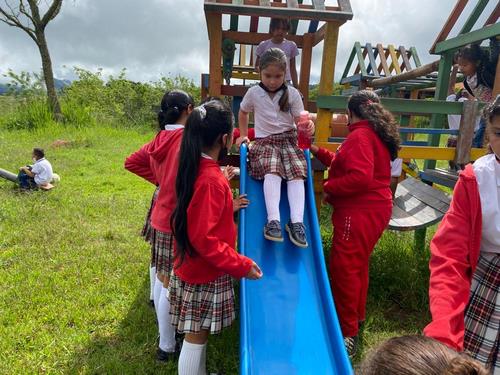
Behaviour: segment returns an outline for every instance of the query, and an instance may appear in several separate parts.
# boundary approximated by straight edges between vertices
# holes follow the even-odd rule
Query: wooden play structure
[[[287,39],[294,41],[299,49],[301,58],[299,81],[299,89],[304,97],[305,106],[309,108],[309,88],[312,53],[314,47],[324,40],[320,86],[319,90],[321,94],[331,94],[333,87],[333,79],[337,49],[337,43],[340,26],[352,18],[352,12],[349,0],[337,0],[337,6],[326,6],[324,0],[311,0],[307,1],[297,0],[276,1],[264,0],[205,0],[204,7],[209,37],[210,59],[209,75],[202,76],[202,95],[218,96],[223,95],[239,98],[243,96],[248,88],[245,81],[260,79],[255,72],[255,58],[254,47],[264,40],[269,39],[268,29],[263,32],[259,30],[259,24],[269,18],[286,18],[291,20],[292,28]],[[242,16],[251,16],[248,30],[242,30],[241,20]],[[223,17],[227,14],[230,18],[230,25],[228,30],[223,30]],[[307,31],[301,35],[297,34],[299,23],[306,23]],[[243,80],[243,84],[231,84],[230,79],[238,79]],[[232,60],[231,49],[234,55],[234,61]],[[320,21],[325,23],[319,28]],[[223,82],[224,74],[228,79]],[[223,69],[220,65],[224,59]],[[223,50],[224,45],[229,47]]]

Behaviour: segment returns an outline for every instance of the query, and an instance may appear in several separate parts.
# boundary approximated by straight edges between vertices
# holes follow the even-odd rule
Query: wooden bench
[[[450,196],[440,190],[434,188],[421,181],[411,177],[408,177],[400,183],[399,182],[395,195],[392,216],[389,223],[389,229],[400,231],[410,231],[415,230],[415,247],[419,249],[424,249],[426,228],[439,222],[447,211],[449,207],[451,200]]]

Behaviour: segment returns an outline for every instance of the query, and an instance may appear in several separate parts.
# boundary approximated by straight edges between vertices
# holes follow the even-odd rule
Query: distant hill
[[[55,84],[56,90],[60,90],[67,86],[71,85],[71,81],[67,80],[62,80],[55,78]],[[7,93],[9,89],[7,85],[8,84],[0,83],[0,95],[3,95]]]

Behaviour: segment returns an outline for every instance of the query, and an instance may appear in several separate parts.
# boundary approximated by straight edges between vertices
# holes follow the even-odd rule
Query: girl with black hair
[[[228,107],[221,102],[213,100],[197,107],[188,119],[182,140],[176,184],[177,202],[171,221],[175,240],[175,266],[170,282],[171,322],[178,331],[185,334],[178,366],[178,375],[197,375],[206,373],[206,345],[209,333],[214,334],[231,325],[235,318],[234,295],[231,277],[257,279],[261,277],[262,273],[254,261],[237,253],[235,249],[236,231],[233,219],[233,208],[232,193],[227,180],[221,171],[218,163],[227,153],[227,149],[231,146],[233,129],[232,114]]]
[[[489,50],[482,49],[478,43],[467,45],[459,50],[456,55],[456,59],[460,71],[464,76],[464,88],[473,96],[478,100],[485,102],[492,102],[492,93],[495,77],[498,58],[500,49],[498,38],[491,38]],[[482,118],[478,131],[475,133],[472,146],[481,148],[483,146],[486,121]]]
[[[328,178],[323,187],[327,202],[333,206],[332,224],[334,229],[330,259],[331,284],[345,345],[350,356],[354,356],[357,350],[359,325],[365,320],[365,314],[369,275],[369,259],[374,247],[388,224],[392,213],[391,172],[390,162],[396,159],[400,142],[397,123],[391,114],[381,105],[379,97],[372,91],[364,90],[354,93],[349,99],[348,104],[349,134],[336,153],[311,145],[311,152],[325,165],[329,166]]]
[[[458,351],[464,351],[485,365],[494,374],[500,374],[500,182],[500,95],[486,109],[487,126],[486,131],[489,141],[488,154],[467,165],[461,173],[454,189],[451,204],[430,244],[431,255],[430,264],[429,298],[432,321],[424,330],[424,334],[440,341]]]
[[[261,81],[259,85],[251,87],[245,95],[240,105],[239,118],[240,137],[236,141],[238,146],[243,142],[248,142],[248,132],[249,112],[254,112],[255,124],[255,141],[249,149],[249,172],[252,177],[258,180],[263,180],[263,186],[267,215],[267,222],[264,228],[264,237],[269,241],[283,242],[279,206],[282,180],[287,181],[287,191],[290,208],[290,220],[285,227],[292,243],[299,247],[304,248],[308,246],[303,222],[305,194],[304,180],[307,176],[306,163],[303,151],[298,147],[296,123],[300,120],[300,113],[304,109],[300,93],[293,87],[285,84],[285,75],[287,59],[284,52],[277,48],[271,48],[260,57],[260,71]],[[309,121],[308,131],[312,134],[314,130],[313,122]]]
[[[161,102],[161,108],[158,114],[159,131],[154,140],[147,144],[127,158],[125,162],[125,168],[158,186],[157,197],[153,203],[150,220],[153,229],[151,235],[152,247],[152,263],[155,267],[156,272],[153,295],[160,337],[157,353],[157,360],[166,361],[174,358],[176,349],[175,331],[169,323],[169,315],[170,305],[168,297],[169,278],[173,267],[173,237],[170,225],[170,218],[176,203],[176,196],[173,187],[177,173],[178,157],[184,126],[194,106],[194,100],[190,95],[181,90],[173,90],[166,93]]]

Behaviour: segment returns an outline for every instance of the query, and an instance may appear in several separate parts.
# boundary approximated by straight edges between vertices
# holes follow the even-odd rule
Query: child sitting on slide
[[[30,166],[24,166],[19,169],[18,179],[21,189],[34,189],[40,187],[49,187],[53,177],[53,173],[51,164],[45,157],[44,149],[39,148],[33,148],[32,157],[34,164]]]

